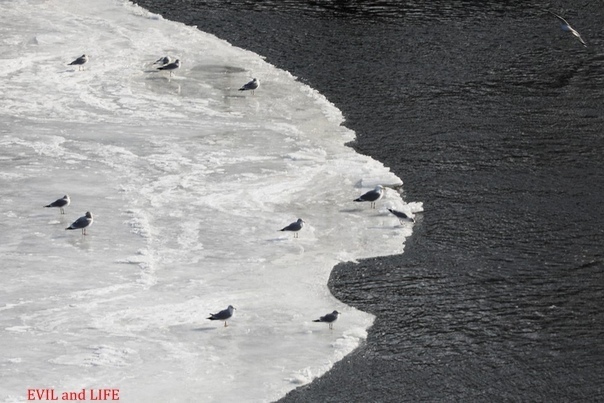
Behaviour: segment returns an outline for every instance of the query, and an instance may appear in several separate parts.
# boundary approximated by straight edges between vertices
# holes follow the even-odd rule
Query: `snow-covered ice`
[[[29,388],[51,388],[59,392],[118,387],[122,401],[208,402],[271,401],[323,373],[364,340],[374,318],[334,300],[326,285],[332,267],[339,262],[401,252],[414,224],[400,225],[387,207],[420,212],[422,203],[405,203],[398,192],[389,188],[375,210],[351,201],[377,184],[400,185],[401,180],[379,163],[344,146],[355,134],[342,126],[342,113],[320,94],[256,55],[187,25],[171,22],[126,1],[70,0],[15,0],[1,2],[0,73],[3,95],[0,113],[0,261],[0,380],[0,401],[23,401]],[[171,78],[156,71],[153,62],[167,54],[183,62]],[[95,216],[87,235],[64,229],[88,210]],[[208,314],[232,305],[238,309],[228,326],[207,320]],[[311,320],[335,309],[342,313],[333,331]],[[279,231],[285,224],[302,217],[306,224],[298,239]],[[66,194],[72,199],[64,214],[42,206]],[[254,76],[264,83],[253,95],[237,89]],[[90,57],[82,71],[67,64],[84,53]]]

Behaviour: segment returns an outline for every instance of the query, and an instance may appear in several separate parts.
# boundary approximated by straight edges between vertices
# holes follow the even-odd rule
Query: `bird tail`
[[[314,322],[321,322],[321,320],[319,319],[315,320],[312,321]]]
[[[358,202],[362,202],[363,200],[360,198],[358,198],[352,201]]]
[[[66,228],[64,229],[66,230],[73,230],[76,228],[68,227]]]

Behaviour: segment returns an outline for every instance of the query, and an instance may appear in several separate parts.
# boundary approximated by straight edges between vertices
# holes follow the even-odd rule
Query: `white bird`
[[[84,67],[82,66],[88,62],[88,55],[84,54],[83,55],[76,59],[67,65],[78,65],[79,70],[80,70]]]
[[[252,94],[254,94],[254,91],[259,88],[260,83],[258,82],[260,81],[255,78],[253,78],[253,80],[247,83],[240,88],[239,87],[239,91],[243,91],[250,90],[252,91]]]
[[[372,190],[362,195],[358,198],[353,201],[358,202],[371,202],[371,208],[375,208],[375,202],[379,200],[383,197],[384,189],[385,188],[381,185],[377,185],[374,190]]]
[[[79,218],[75,221],[68,227],[67,226],[66,230],[70,230],[81,229],[83,235],[87,235],[86,232],[86,228],[92,225],[93,221],[93,217],[91,213],[86,211],[85,215]]]
[[[407,222],[415,222],[414,218],[409,216],[405,213],[404,212],[388,208],[389,213],[390,212],[398,218],[401,224],[406,221]]]
[[[294,238],[298,238],[298,233],[303,227],[305,223],[306,222],[302,219],[300,217],[297,221],[292,223],[280,230],[281,231],[290,231],[294,232]]]
[[[213,320],[223,320],[224,322],[224,327],[227,327],[227,320],[233,316],[235,308],[231,305],[229,305],[227,309],[221,311],[215,314],[210,313],[210,317],[206,319]]]
[[[335,310],[331,313],[326,315],[319,318],[320,319],[313,320],[313,322],[324,322],[329,324],[329,329],[333,329],[333,323],[337,320],[340,313]]]
[[[568,23],[569,22],[559,15],[551,11],[547,10],[550,14],[554,15],[560,22],[560,26],[562,30],[566,32],[570,32],[573,35],[582,43],[584,47],[588,47],[586,43],[581,36],[578,31],[577,31]]]
[[[51,203],[43,207],[56,207],[60,208],[61,215],[62,214],[64,214],[64,207],[68,206],[70,203],[70,199],[69,195],[64,195],[62,198],[58,199]]]
[[[159,67],[156,69],[161,70],[169,71],[170,73],[170,78],[172,75],[174,70],[179,69],[181,64],[179,59],[176,59],[175,61]]]

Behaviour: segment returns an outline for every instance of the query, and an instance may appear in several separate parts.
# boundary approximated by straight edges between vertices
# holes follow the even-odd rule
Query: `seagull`
[[[358,202],[371,202],[371,208],[375,208],[375,202],[379,200],[383,197],[384,189],[385,188],[381,185],[377,185],[374,190],[368,192],[362,195],[358,198],[353,201]]]
[[[93,221],[93,217],[91,213],[86,211],[85,215],[79,218],[75,221],[68,227],[67,226],[66,230],[70,230],[81,229],[83,235],[87,235],[86,232],[86,228],[92,225]]]
[[[401,224],[405,221],[408,222],[415,222],[414,218],[407,215],[406,213],[392,209],[388,208],[388,212],[389,211],[398,218]]]
[[[559,15],[551,11],[547,10],[550,14],[554,15],[559,20],[561,25],[560,26],[562,30],[566,32],[570,32],[573,35],[582,43],[584,47],[587,47],[587,45],[579,33],[568,23],[569,22]]]
[[[174,70],[180,68],[180,61],[181,60],[177,59],[175,61],[164,65],[157,68],[159,70],[165,70],[170,72],[170,78],[172,75]]]
[[[240,88],[239,87],[239,91],[243,91],[250,90],[252,91],[252,94],[254,94],[255,89],[259,88],[260,83],[258,82],[260,81],[255,78],[253,78],[253,80],[247,83]]]
[[[229,305],[227,309],[221,311],[215,314],[210,313],[211,316],[206,319],[213,320],[223,320],[224,322],[224,327],[227,327],[227,320],[232,317],[235,309],[232,305]]]
[[[341,314],[337,311],[335,310],[331,313],[326,315],[319,318],[320,319],[313,320],[313,322],[325,322],[329,324],[329,329],[333,329],[333,323],[338,319],[338,315]]]
[[[153,64],[158,64],[162,66],[169,64],[173,61],[172,60],[170,56],[164,56],[155,61]]]
[[[83,54],[83,55],[76,59],[67,65],[78,65],[80,70],[84,67],[82,66],[88,62],[88,56],[85,54]]]
[[[303,227],[305,223],[306,222],[302,219],[300,217],[297,221],[292,223],[280,230],[281,231],[293,231],[294,233],[294,238],[298,238],[298,231],[300,231]]]
[[[56,207],[60,208],[61,215],[62,214],[64,214],[64,207],[68,206],[70,203],[70,199],[69,195],[64,195],[63,197],[43,207]]]

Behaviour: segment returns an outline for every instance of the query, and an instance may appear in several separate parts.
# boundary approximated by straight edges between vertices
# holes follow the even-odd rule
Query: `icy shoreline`
[[[245,394],[252,401],[271,401],[322,374],[364,340],[374,317],[340,304],[326,287],[331,270],[339,262],[401,252],[412,225],[400,225],[385,207],[421,209],[421,204],[405,205],[397,191],[389,190],[375,210],[351,200],[377,184],[401,184],[400,180],[381,164],[344,146],[355,134],[341,125],[342,114],[323,96],[252,54],[190,27],[165,20],[127,2],[51,1],[33,5],[24,1],[0,5],[8,20],[1,73],[7,106],[0,116],[5,128],[0,136],[5,231],[0,237],[0,256],[6,264],[0,275],[8,290],[2,309],[2,400],[22,401],[28,388],[53,388],[59,391],[118,388],[126,401],[173,400],[235,401]],[[167,52],[185,60],[173,79],[148,70],[152,62]],[[72,220],[90,209],[96,218],[86,237],[63,230]],[[207,314],[231,304],[238,310],[228,329],[206,321]],[[40,206],[67,192],[73,200],[63,217]],[[335,309],[344,313],[332,332],[311,320]],[[277,230],[300,216],[308,223],[297,240]],[[253,74],[264,83],[254,96],[236,92]],[[65,65],[81,52],[91,53],[84,72]]]

